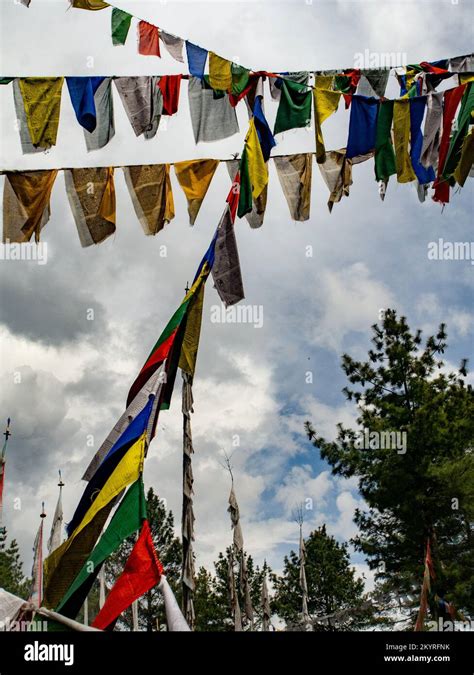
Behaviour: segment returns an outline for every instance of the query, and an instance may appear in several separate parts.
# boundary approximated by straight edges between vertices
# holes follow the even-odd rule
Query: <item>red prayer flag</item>
[[[431,586],[431,579],[435,579],[435,575],[431,553],[430,541],[428,538],[427,543],[425,559],[425,563],[423,580],[420,598],[420,605],[414,630],[417,632],[423,630],[425,618],[428,607],[428,596]]]
[[[359,82],[361,77],[361,73],[359,69],[355,69],[350,71],[345,72],[344,74],[348,79],[349,92],[343,93],[343,97],[345,101],[345,107],[346,111],[350,106],[352,101],[352,95],[356,92],[357,88]]]
[[[430,540],[428,539],[427,543],[426,554],[425,562],[428,567],[430,573],[430,577],[433,579],[437,578],[436,577],[433,565],[432,557],[431,552]]]
[[[139,41],[138,48],[139,54],[144,55],[160,56],[159,34],[158,27],[143,20],[138,23],[138,31]]]
[[[163,571],[163,567],[158,558],[154,547],[148,520],[144,520],[140,535],[133,548],[122,574],[115,583],[107,598],[105,603],[92,624],[94,628],[105,629],[111,625],[124,610],[145,593],[159,583]]]
[[[452,89],[445,91],[444,96],[443,123],[443,129],[439,151],[438,168],[437,177],[433,185],[435,191],[434,193],[433,200],[444,204],[449,202],[450,187],[448,181],[443,178],[443,171],[450,143],[450,137],[453,119],[466,87],[465,84]]]
[[[239,201],[240,191],[240,171],[237,172],[226,200],[229,205],[231,221],[234,223]]]
[[[152,376],[163,362],[169,355],[173,345],[179,326],[179,321],[176,326],[170,326],[170,334],[161,340],[161,335],[158,342],[154,347],[151,353],[131,387],[127,399],[127,406],[128,406],[151,376]]]
[[[163,95],[163,115],[172,115],[176,113],[178,109],[180,90],[182,75],[170,75],[166,76],[162,76],[159,81],[158,85]]]
[[[423,69],[425,71],[430,73],[439,74],[444,74],[449,72],[448,70],[441,68],[440,68],[429,63],[429,62],[424,61],[419,64]]]

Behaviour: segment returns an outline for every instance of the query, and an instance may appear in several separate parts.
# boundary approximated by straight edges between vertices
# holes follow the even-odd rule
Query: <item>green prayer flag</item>
[[[239,218],[241,218],[252,211],[253,202],[252,199],[252,187],[248,164],[247,150],[245,147],[244,149],[240,163],[240,190],[238,208],[237,214]]]
[[[8,84],[14,80],[15,78],[4,77],[0,77],[0,85],[4,85]]]
[[[131,23],[132,15],[131,15],[124,11],[114,7],[112,10],[111,20],[112,40],[114,46],[120,45],[124,45],[126,41]]]
[[[382,101],[380,105],[377,119],[375,151],[375,170],[376,180],[387,182],[390,176],[396,174],[396,169],[395,156],[391,136],[394,101]]]
[[[474,109],[474,89],[473,84],[471,81],[467,86],[462,98],[459,113],[457,119],[456,130],[451,139],[443,170],[443,177],[448,178],[453,174],[461,158],[461,152],[464,140],[469,130],[470,124],[474,123],[472,116]]]
[[[250,71],[246,68],[237,64],[232,63],[231,69],[232,75],[232,94],[236,95],[240,95],[248,85],[250,75]]]
[[[351,93],[351,80],[349,76],[345,75],[335,75],[333,86],[334,90],[339,91],[343,93]]]
[[[104,560],[117,550],[123,541],[129,536],[140,529],[143,521],[146,517],[146,503],[142,478],[132,484],[122,500],[109,525],[71,585],[55,610],[61,612],[66,606],[69,599],[83,587],[83,593],[79,592],[75,599],[74,604],[78,609],[82,604],[92,582],[96,577]],[[66,616],[77,613],[66,610]]]
[[[280,101],[275,122],[274,135],[290,129],[305,127],[309,125],[311,121],[312,89],[299,83],[288,80],[282,80]]]

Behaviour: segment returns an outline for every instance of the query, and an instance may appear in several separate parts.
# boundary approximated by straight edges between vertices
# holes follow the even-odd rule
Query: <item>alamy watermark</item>
[[[37,620],[24,621],[26,620],[12,620],[8,618],[4,621],[0,621],[0,632],[44,632],[48,631],[48,621],[44,620],[39,621]]]
[[[407,65],[407,54],[404,52],[373,52],[366,48],[363,52],[358,52],[354,53],[354,68],[360,69],[381,68],[393,68]]]
[[[11,242],[8,238],[4,243],[0,243],[0,261],[35,261],[40,265],[44,265],[47,263],[48,253],[48,247],[46,242],[20,242]]]
[[[458,620],[445,620],[441,617],[436,621],[427,621],[425,625],[428,631],[451,632],[459,631],[463,631],[470,632],[474,630],[474,622],[472,619]]]
[[[226,308],[223,304],[210,306],[210,319],[212,323],[240,323],[251,324],[255,328],[262,328],[263,324],[263,305],[244,305],[240,304],[232,306]]]
[[[407,431],[371,431],[368,429],[364,429],[356,433],[356,437],[354,441],[354,448],[362,450],[396,450],[398,454],[406,454],[407,450]]]
[[[74,664],[74,644],[47,644],[36,641],[32,643],[24,646],[24,661],[40,662],[49,661],[58,662],[63,662],[65,666],[70,666]]]
[[[429,260],[449,260],[464,261],[469,260],[473,266],[474,264],[474,242],[458,242],[446,241],[442,238],[439,238],[438,241],[429,242],[427,248],[427,256]]]

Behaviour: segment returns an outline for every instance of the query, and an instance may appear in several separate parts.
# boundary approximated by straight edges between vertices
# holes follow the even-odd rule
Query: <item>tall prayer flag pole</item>
[[[226,456],[226,467],[230,474],[231,478],[231,491],[229,497],[229,504],[228,511],[230,515],[233,532],[233,542],[228,560],[229,568],[229,592],[234,621],[234,628],[237,632],[242,630],[242,618],[251,631],[253,628],[253,610],[250,592],[247,564],[244,549],[243,535],[240,523],[240,514],[237,500],[234,489],[234,484],[232,468],[230,462],[230,458]],[[239,574],[241,589],[243,596],[243,613],[241,610],[235,581],[233,565],[234,565],[234,555],[239,565]]]
[[[264,573],[262,584],[261,599],[262,621],[262,632],[268,632],[269,630],[271,615],[269,596],[267,582],[267,571],[266,560],[263,567]]]
[[[62,480],[61,472],[59,469],[59,483],[58,481],[59,492],[58,499],[52,522],[50,536],[47,544],[48,550],[48,554],[50,554],[61,545],[62,541],[63,510],[62,507],[62,489],[65,485]]]
[[[101,609],[105,603],[106,594],[105,575],[105,561],[101,568],[99,574],[99,609]]]
[[[36,535],[33,549],[34,553],[32,571],[32,582],[29,600],[34,603],[40,608],[43,596],[43,535],[44,519],[46,516],[44,509],[44,502],[42,502],[42,510],[40,515],[41,521]]]
[[[0,460],[0,526],[2,525],[3,519],[3,494],[5,471],[6,455],[6,451],[9,438],[11,436],[10,427],[10,418],[8,418],[6,428],[4,433],[5,439],[3,444],[1,457]]]
[[[182,609],[186,620],[192,631],[194,626],[195,616],[193,599],[195,584],[194,578],[195,574],[193,550],[194,530],[193,487],[192,455],[194,451],[192,442],[191,421],[191,413],[193,412],[192,373],[186,372],[182,369],[182,403],[183,425],[183,454],[182,477],[183,492],[182,499],[182,521],[181,525],[182,539]],[[189,287],[187,283],[185,293],[189,293]]]
[[[296,510],[295,519],[299,526],[299,562],[300,566],[299,575],[299,584],[302,595],[302,610],[301,614],[305,630],[312,630],[312,626],[308,610],[308,591],[305,567],[306,557],[306,552],[304,540],[302,532],[302,527],[304,520],[303,507],[301,504]]]

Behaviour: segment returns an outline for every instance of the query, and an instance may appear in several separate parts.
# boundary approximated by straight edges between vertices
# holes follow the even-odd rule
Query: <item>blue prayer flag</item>
[[[103,77],[66,77],[66,80],[72,104],[79,124],[92,134],[96,127],[96,111],[94,99],[94,95],[100,85],[105,78]]]
[[[203,78],[206,61],[207,59],[208,51],[186,40],[186,48],[189,70],[190,74],[201,79]]]
[[[347,145],[346,156],[349,159],[353,157],[366,154],[375,149],[377,120],[379,100],[374,98],[370,98],[363,96],[353,95],[350,115],[349,134]]]

